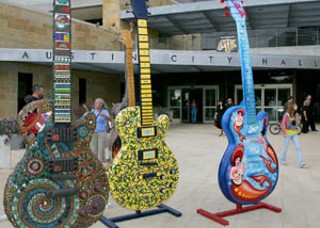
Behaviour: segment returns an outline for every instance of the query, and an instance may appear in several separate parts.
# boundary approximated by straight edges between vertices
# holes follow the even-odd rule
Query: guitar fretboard
[[[71,123],[71,25],[70,4],[70,0],[54,0],[53,23],[53,90],[53,117],[55,123]]]
[[[242,21],[237,21],[238,40],[240,53],[241,65],[242,78],[243,92],[244,103],[246,108],[246,112],[248,124],[255,124],[257,119],[256,118],[256,103],[255,98],[254,85],[251,61],[249,47],[250,49],[248,38],[245,20],[240,20]]]
[[[141,123],[142,126],[149,126],[154,124],[153,110],[152,95],[151,78],[150,59],[149,41],[147,23],[147,19],[137,19],[138,29],[138,44],[139,58],[140,80],[140,89]]]
[[[131,107],[135,106],[135,92],[134,79],[133,62],[132,55],[133,47],[132,43],[131,32],[128,30],[122,30],[121,33],[124,39],[125,46],[126,50],[126,67],[127,85],[126,98],[128,98],[129,102],[129,106]]]

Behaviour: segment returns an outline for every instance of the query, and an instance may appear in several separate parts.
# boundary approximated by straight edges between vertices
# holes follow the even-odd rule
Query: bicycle
[[[278,135],[281,132],[282,128],[280,123],[273,123],[269,124],[269,132],[274,135]],[[300,135],[302,131],[302,126],[300,125],[302,124],[298,125],[298,135]]]

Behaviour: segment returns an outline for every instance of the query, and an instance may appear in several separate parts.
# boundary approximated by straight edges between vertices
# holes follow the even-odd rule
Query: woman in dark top
[[[214,117],[215,124],[217,128],[221,129],[221,131],[219,135],[220,136],[224,135],[223,134],[223,131],[221,123],[223,114],[224,114],[225,110],[225,106],[223,102],[223,101],[220,100],[218,103]]]

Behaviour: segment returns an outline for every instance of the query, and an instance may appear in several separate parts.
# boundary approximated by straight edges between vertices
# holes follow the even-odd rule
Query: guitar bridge
[[[76,171],[78,168],[78,158],[72,157],[70,158],[57,158],[49,161],[49,172],[61,172]]]
[[[59,127],[51,127],[46,130],[47,140],[54,142],[69,142],[76,141],[77,139],[78,134],[77,132],[77,128],[71,127],[61,127],[57,126]]]

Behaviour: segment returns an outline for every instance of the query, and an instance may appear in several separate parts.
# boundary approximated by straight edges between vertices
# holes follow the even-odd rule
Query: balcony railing
[[[281,47],[292,46],[320,45],[320,28],[290,28],[286,29],[278,29],[256,30],[248,31],[248,35],[251,48]],[[207,33],[190,35],[174,36],[161,36],[151,39],[151,48],[158,49],[186,50],[216,50],[219,42],[224,37],[236,37],[236,32],[230,32],[226,33]]]

